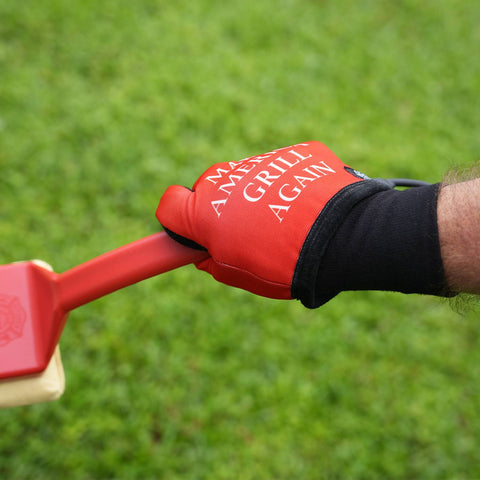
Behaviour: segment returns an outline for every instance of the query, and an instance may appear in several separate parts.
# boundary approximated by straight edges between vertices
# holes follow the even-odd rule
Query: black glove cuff
[[[292,296],[301,300],[306,307],[315,308],[325,303],[340,292],[347,290],[384,290],[408,293],[420,293],[444,296],[451,296],[446,284],[439,244],[436,208],[439,185],[424,186],[403,191],[394,191],[388,181],[375,179],[350,185],[342,190],[330,200],[313,225],[302,248],[292,282]]]
[[[291,293],[293,298],[299,299],[307,308],[315,308],[325,303],[336,295],[339,291],[325,290],[317,292],[317,278],[319,274],[323,258],[326,253],[329,243],[341,224],[342,219],[346,218],[354,206],[362,200],[381,191],[389,190],[393,187],[389,182],[381,179],[371,179],[351,184],[339,191],[335,196],[330,199],[317,218],[307,236],[299,256],[292,281]]]

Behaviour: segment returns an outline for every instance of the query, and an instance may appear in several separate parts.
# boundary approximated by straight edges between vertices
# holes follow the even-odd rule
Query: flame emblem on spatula
[[[19,299],[15,296],[0,294],[0,347],[4,346],[16,339],[21,337],[26,318],[26,314],[20,303]]]

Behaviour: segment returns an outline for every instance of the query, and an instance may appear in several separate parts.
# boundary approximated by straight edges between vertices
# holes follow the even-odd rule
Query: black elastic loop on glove
[[[201,245],[193,241],[174,232],[162,225],[162,226],[167,234],[174,240],[183,245],[190,248],[198,250],[207,251],[207,249]]]
[[[369,184],[380,180],[368,180],[348,186],[333,197],[318,217],[308,236],[299,258],[292,286],[292,296],[301,300],[306,307],[315,308],[325,303],[341,291],[352,290],[380,290],[448,296],[454,295],[447,288],[440,251],[436,210],[439,185],[430,185],[397,192],[391,188],[363,196],[359,201],[351,200],[348,188],[358,185],[359,192],[353,192],[358,197]],[[384,181],[391,186],[393,182]]]

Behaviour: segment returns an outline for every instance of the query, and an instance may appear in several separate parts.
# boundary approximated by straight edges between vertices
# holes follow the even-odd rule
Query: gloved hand
[[[318,293],[317,280],[323,257],[331,239],[347,215],[357,203],[381,191],[389,190],[393,187],[388,181],[369,178],[346,166],[323,144],[313,141],[283,148],[236,162],[220,163],[209,168],[195,183],[192,190],[179,186],[170,186],[162,197],[156,213],[159,221],[173,238],[187,245],[208,250],[210,257],[198,263],[197,267],[212,274],[219,281],[266,297],[283,299],[298,298],[306,306],[312,308],[324,303],[338,292]]]

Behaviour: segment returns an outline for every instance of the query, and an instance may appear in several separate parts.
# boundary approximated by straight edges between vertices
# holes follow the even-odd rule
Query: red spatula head
[[[24,375],[41,372],[45,369],[51,357],[56,343],[52,337],[60,334],[68,314],[56,302],[56,291],[54,278],[56,274],[31,262],[20,262],[16,263],[0,266],[0,378]]]

